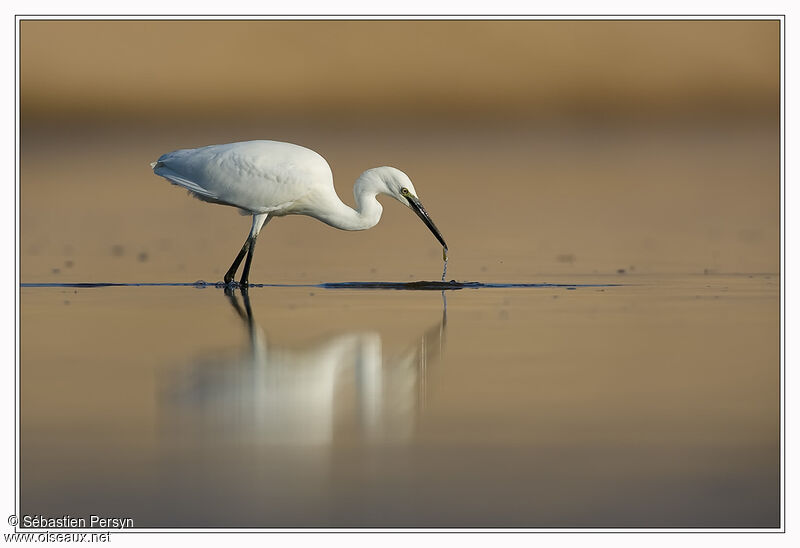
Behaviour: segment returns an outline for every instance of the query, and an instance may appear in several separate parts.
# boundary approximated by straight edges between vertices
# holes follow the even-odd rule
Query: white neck
[[[314,216],[326,224],[343,230],[354,231],[369,229],[378,223],[382,214],[382,207],[376,198],[377,194],[385,192],[385,185],[382,180],[369,176],[366,171],[356,181],[354,187],[354,194],[356,205],[356,210],[350,207],[341,201],[335,193],[326,200],[324,211],[315,212]]]

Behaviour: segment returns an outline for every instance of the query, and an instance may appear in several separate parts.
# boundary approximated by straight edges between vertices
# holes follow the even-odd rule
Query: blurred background
[[[235,209],[201,202],[153,174],[148,164],[170,150],[252,139],[273,139],[307,145],[330,161],[342,200],[352,204],[352,184],[364,169],[386,164],[405,170],[450,247],[448,277],[463,281],[573,284],[565,286],[432,292],[270,287],[251,290],[252,303],[236,304],[217,289],[184,287],[23,287],[20,296],[21,514],[58,516],[97,513],[133,517],[136,526],[392,525],[776,527],[780,519],[780,22],[767,21],[25,21],[20,30],[21,142],[21,281],[25,283],[221,281],[251,225]],[[250,277],[252,283],[438,280],[442,269],[440,244],[407,208],[384,198],[384,219],[370,231],[347,233],[298,215],[274,220],[261,234]]]
[[[270,139],[294,142],[316,150],[330,162],[340,197],[352,205],[352,183],[365,168],[392,164],[408,173],[451,248],[449,278],[479,281],[542,281],[541,276],[658,273],[773,273],[779,271],[780,22],[776,21],[63,21],[24,20],[20,32],[21,171],[21,282],[136,282],[220,280],[248,232],[250,222],[231,208],[201,203],[150,172],[149,163],[167,151],[241,140]],[[370,232],[344,233],[302,216],[279,219],[262,236],[250,279],[255,282],[436,279],[441,271],[440,248],[426,228],[397,204],[385,202],[384,220]]]

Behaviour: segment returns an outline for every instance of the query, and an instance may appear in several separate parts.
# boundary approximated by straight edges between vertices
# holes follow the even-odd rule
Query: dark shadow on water
[[[370,281],[366,282],[331,282],[316,284],[249,284],[250,288],[274,287],[336,289],[393,290],[426,290],[439,291],[468,289],[517,288],[563,288],[572,290],[580,288],[615,287],[625,285],[616,283],[585,283],[579,284],[557,283],[500,283],[460,282],[452,280],[447,282],[435,281],[391,282]],[[37,287],[93,288],[106,287],[177,287],[212,288],[225,289],[238,288],[238,282],[233,282],[227,286],[224,282],[207,282],[201,280],[191,283],[23,283],[19,286],[28,288]]]
[[[622,284],[565,284],[543,283],[493,283],[471,282],[459,282],[452,280],[448,282],[432,281],[400,282],[337,282],[323,283],[316,286],[327,289],[367,289],[400,290],[449,290],[495,288],[561,288],[574,289],[580,287],[605,287],[616,286]]]

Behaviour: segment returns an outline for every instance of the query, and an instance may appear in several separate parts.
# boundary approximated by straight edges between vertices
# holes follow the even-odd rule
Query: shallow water
[[[477,287],[443,291],[384,291],[342,284],[252,287],[247,296],[212,286],[24,286],[21,290],[21,513],[50,516],[102,514],[132,518],[136,527],[199,526],[273,527],[277,526],[772,527],[779,525],[779,278],[768,275],[594,276],[552,277],[527,287]]]
[[[250,125],[183,125],[167,119],[157,125],[24,125],[21,138],[20,234],[21,513],[48,516],[103,514],[132,518],[136,527],[276,526],[770,527],[779,525],[780,278],[779,134],[777,124],[594,126],[482,125],[376,126],[370,131],[349,126],[256,120]],[[441,246],[417,218],[386,199],[382,221],[372,230],[345,234],[306,217],[278,218],[261,234],[253,263],[248,301],[217,286],[251,225],[233,209],[195,201],[151,173],[148,163],[170,149],[254,138],[275,138],[303,144],[321,152],[331,162],[339,194],[348,202],[352,181],[366,168],[387,163],[407,171],[449,245],[447,281],[441,281]]]

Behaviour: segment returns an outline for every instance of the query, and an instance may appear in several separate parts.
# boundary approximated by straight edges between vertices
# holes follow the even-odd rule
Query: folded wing
[[[250,141],[190,149],[179,150],[162,155],[152,166],[155,173],[174,184],[185,188],[194,196],[204,201],[237,207],[249,213],[278,212],[289,209],[300,200],[309,195],[316,185],[325,184],[332,188],[332,174],[326,161],[315,152],[300,146],[272,141]]]

